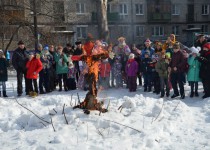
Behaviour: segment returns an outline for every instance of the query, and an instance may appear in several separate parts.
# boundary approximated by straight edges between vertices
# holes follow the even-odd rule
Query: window
[[[113,5],[109,4],[107,6],[107,13],[111,13],[112,12],[111,8],[113,8],[111,6]]]
[[[144,26],[136,26],[136,35],[137,37],[141,37],[144,36]]]
[[[120,15],[127,15],[128,13],[127,5],[125,4],[120,4]]]
[[[208,15],[209,13],[209,5],[202,5],[202,15]]]
[[[161,26],[155,26],[153,27],[152,28],[152,36],[163,36],[164,34],[164,28]]]
[[[87,36],[87,26],[78,26],[77,29],[77,38],[86,38]]]
[[[136,15],[144,15],[143,4],[135,4],[136,11]]]
[[[127,36],[128,34],[129,27],[127,26],[119,26],[120,32],[120,36]]]
[[[179,35],[179,26],[172,26],[172,33],[176,35]]]
[[[172,15],[180,15],[180,5],[176,4],[173,4],[172,7]]]
[[[0,0],[0,5],[10,5],[17,6],[17,0]]]
[[[208,33],[208,25],[202,25],[201,28],[201,32],[204,33]]]
[[[76,13],[79,14],[84,14],[85,12],[85,4],[83,3],[76,3]]]

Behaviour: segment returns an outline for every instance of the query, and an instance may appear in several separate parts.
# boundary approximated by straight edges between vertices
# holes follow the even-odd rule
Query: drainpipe
[[[132,38],[132,43],[130,44],[133,44],[135,36],[134,38],[135,35],[134,32],[135,31],[134,26],[134,17],[133,19],[134,15],[133,10],[136,10],[134,9],[133,8],[133,0],[131,0],[131,4],[130,2],[131,6],[131,30],[132,36],[131,40]]]

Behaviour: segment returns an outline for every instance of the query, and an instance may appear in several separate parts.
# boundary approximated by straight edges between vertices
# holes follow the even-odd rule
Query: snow
[[[200,98],[190,98],[187,96],[185,100],[160,98],[159,96],[152,93],[144,93],[142,87],[138,87],[137,92],[128,93],[128,89],[123,88],[119,89],[111,89],[99,91],[98,100],[104,101],[105,109],[109,104],[109,111],[100,115],[98,111],[91,111],[90,115],[84,114],[82,110],[78,109],[73,110],[72,108],[78,100],[77,93],[79,93],[81,100],[84,99],[87,92],[79,90],[64,92],[59,92],[55,91],[49,94],[41,95],[35,98],[31,98],[27,96],[23,96],[17,99],[19,103],[31,110],[47,122],[51,122],[51,117],[56,132],[54,132],[52,125],[42,121],[29,111],[22,107],[15,101],[16,95],[16,87],[13,93],[13,86],[16,86],[16,80],[13,76],[7,84],[8,94],[9,98],[0,98],[0,143],[1,149],[36,150],[51,150],[64,149],[70,150],[74,149],[101,150],[105,149],[124,150],[172,150],[210,150],[210,98],[201,100],[202,90],[202,86],[199,86]],[[66,105],[64,110],[68,123],[67,125],[64,117],[63,110],[64,103]],[[186,95],[189,95],[189,86],[185,84]],[[123,104],[122,112],[117,109]]]

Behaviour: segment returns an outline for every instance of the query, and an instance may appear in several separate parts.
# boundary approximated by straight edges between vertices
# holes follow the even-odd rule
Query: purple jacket
[[[136,76],[138,71],[138,63],[133,59],[129,59],[127,62],[126,66],[125,71],[128,77],[129,75],[131,77],[132,76]]]

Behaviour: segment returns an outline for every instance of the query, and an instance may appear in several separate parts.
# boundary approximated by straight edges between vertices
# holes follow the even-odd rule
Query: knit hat
[[[3,53],[3,50],[0,49],[0,53]]]
[[[18,43],[18,45],[24,45],[24,43],[21,39]]]
[[[146,44],[146,43],[150,44],[152,43],[149,39],[145,39],[147,40],[143,43]]]
[[[45,49],[42,49],[48,51],[49,49],[49,47],[47,46],[43,48]]]
[[[199,53],[199,52],[198,48],[195,48],[194,46],[190,48],[191,52],[197,54]]]
[[[35,52],[31,51],[27,54],[32,55],[34,55],[34,53]]]
[[[203,48],[208,48],[206,49],[210,50],[210,43],[205,43],[207,44],[204,44]]]
[[[79,45],[83,43],[81,41],[77,41],[76,40],[75,45]]]
[[[42,48],[43,47],[42,44],[38,44],[38,48]]]
[[[134,59],[135,56],[132,52],[129,56],[129,59]]]

